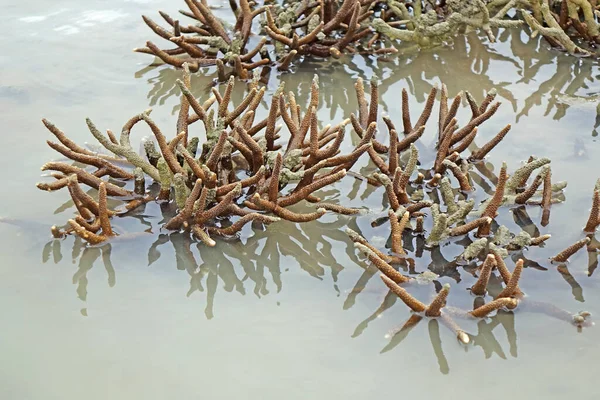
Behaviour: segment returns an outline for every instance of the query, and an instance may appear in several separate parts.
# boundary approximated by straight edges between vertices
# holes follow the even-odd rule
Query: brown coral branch
[[[468,313],[477,318],[484,318],[491,313],[502,308],[514,309],[518,304],[518,300],[514,298],[509,298],[503,297],[492,301],[487,303],[480,307]]]
[[[401,152],[405,150],[410,147],[410,145],[418,140],[423,134],[425,130],[425,126],[420,126],[419,128],[415,128],[413,131],[408,134],[400,141],[398,143],[396,146],[397,148],[397,152]]]
[[[247,223],[251,222],[258,221],[264,224],[268,224],[279,221],[281,219],[274,217],[272,217],[257,213],[249,213],[244,216],[228,227],[224,228],[208,227],[207,230],[211,233],[215,233],[222,236],[230,236],[234,235],[242,229]]]
[[[51,170],[62,172],[66,175],[74,174],[77,175],[78,181],[91,187],[98,189],[100,184],[105,181],[95,176],[80,168],[68,164],[57,162],[48,162],[41,167],[42,171]],[[107,194],[113,196],[132,196],[133,193],[113,184],[106,182]],[[41,187],[39,183],[37,187]]]
[[[448,97],[447,86],[443,83],[441,87],[440,105],[439,109],[438,130],[438,134],[440,138],[444,130],[446,118],[448,114]]]
[[[156,139],[163,157],[168,165],[170,170],[174,173],[180,173],[185,174],[185,172],[179,164],[175,155],[170,149],[167,142],[165,137],[162,132],[155,123],[150,117],[148,113],[142,113],[141,116],[143,120],[147,123],[154,135]]]
[[[487,120],[496,113],[501,104],[500,102],[496,102],[482,114],[470,120],[469,123],[459,130],[454,134],[451,141],[451,145],[453,145],[464,139],[474,128],[480,125]]]
[[[114,236],[110,222],[109,217],[107,205],[107,194],[106,185],[103,181],[99,186],[98,197],[98,217],[102,231],[103,235],[107,237]]]
[[[579,250],[589,244],[591,240],[588,236],[585,238],[580,240],[576,242],[559,253],[555,256],[551,258],[552,261],[557,262],[567,262],[569,257],[570,257],[574,254]]]
[[[231,40],[220,21],[213,15],[209,7],[201,1],[195,0],[185,0],[186,3],[194,15],[194,16],[207,25],[219,36],[228,44],[231,44]]]
[[[402,118],[403,124],[404,134],[408,134],[413,131],[410,116],[408,93],[404,87],[402,90]]]
[[[223,152],[225,144],[228,140],[229,135],[227,131],[223,130],[219,136],[219,138],[216,143],[212,149],[208,158],[205,165],[210,171],[216,172],[218,163]]]
[[[449,236],[461,236],[466,234],[472,230],[476,228],[480,228],[491,224],[493,218],[487,217],[481,217],[477,219],[451,229],[449,232]]]
[[[367,246],[363,245],[359,243],[355,243],[355,247],[366,255],[367,257],[383,274],[394,282],[399,284],[408,282],[410,279],[409,277],[405,276],[398,271],[382,258],[380,257]]]
[[[425,125],[429,118],[433,110],[434,105],[438,89],[435,85],[431,90],[425,103],[424,108],[418,120],[413,129],[417,129],[420,127]]]
[[[518,282],[520,278],[522,271],[524,263],[523,259],[519,259],[516,264],[509,281],[506,286],[495,298],[500,298],[513,297],[518,294],[520,294],[520,290],[518,286]]]
[[[62,154],[66,157],[74,161],[96,167],[96,168],[105,170],[107,174],[114,178],[123,179],[133,179],[133,175],[130,173],[97,156],[93,156],[76,152],[67,147],[51,141],[47,141],[47,144],[53,149]]]
[[[87,230],[79,224],[73,219],[69,219],[68,222],[77,235],[89,243],[93,245],[99,244],[106,241],[109,238],[103,234],[97,234]]]
[[[428,317],[441,317],[441,310],[446,304],[446,300],[448,296],[450,288],[450,284],[444,284],[444,285],[437,295],[430,304],[425,311],[425,315]]]
[[[595,189],[593,197],[592,207],[590,211],[590,215],[584,229],[585,232],[591,233],[595,232],[596,229],[600,223],[600,191]]]
[[[535,194],[539,187],[542,183],[544,178],[543,177],[544,174],[540,173],[535,178],[532,184],[525,190],[519,194],[515,198],[515,204],[524,204]]]
[[[538,246],[540,245],[547,240],[550,239],[551,235],[550,234],[547,234],[532,238],[530,244],[532,246]]]
[[[423,233],[424,231],[424,219],[422,216],[418,216],[420,217],[417,217],[415,227],[414,232],[419,233]]]
[[[456,117],[459,108],[461,103],[462,97],[462,93],[458,93],[455,97],[448,110],[448,112],[445,118],[443,127],[442,132],[447,126],[450,122],[450,121]],[[440,141],[442,140],[441,136],[440,138],[439,137]]]
[[[255,141],[241,125],[238,121],[234,121],[234,128],[240,137],[252,152],[253,156],[253,171],[256,173],[260,168],[263,165],[264,155],[263,151],[256,141]]]
[[[352,242],[361,244],[361,245],[365,246],[380,258],[387,262],[391,262],[391,257],[387,255],[383,254],[383,253],[373,246],[362,236],[360,234],[349,228],[346,228],[345,232],[351,240]]]
[[[500,253],[496,250],[491,250],[491,254],[493,254],[496,262],[496,267],[503,279],[504,283],[508,285],[512,277],[512,273],[508,269]],[[522,290],[517,286],[514,291],[513,296],[522,296],[523,294]]]
[[[497,146],[510,130],[512,125],[508,124],[490,141],[484,145],[477,151],[472,154],[471,157],[472,160],[481,160],[496,146]]]
[[[544,181],[542,199],[542,209],[543,207],[541,225],[546,226],[549,222],[550,213],[552,197],[552,184],[551,179],[552,173],[549,167],[544,177]]]
[[[272,202],[276,202],[279,191],[279,178],[281,171],[283,160],[281,153],[277,153],[269,182],[268,199]]]
[[[492,270],[496,264],[495,257],[493,254],[488,254],[484,262],[478,279],[474,285],[470,289],[472,294],[479,296],[485,296],[487,287]]]
[[[217,243],[212,239],[210,238],[209,234],[205,231],[204,230],[202,226],[198,225],[194,225],[193,224],[192,229],[193,234],[205,244],[210,247],[214,247]]]
[[[201,179],[204,181],[208,181],[207,177],[204,170],[202,169],[202,165],[196,160],[194,158],[182,145],[178,147],[179,154],[181,154],[185,161],[192,171],[196,178]]]
[[[99,232],[101,228],[101,224],[100,219],[96,219],[91,223],[89,222],[80,215],[76,215],[74,220],[86,230],[92,233],[97,233]]]
[[[449,149],[448,151],[450,154],[457,153],[461,153],[469,147],[470,145],[474,140],[478,132],[478,127],[474,127],[471,132],[466,135],[456,146]]]
[[[68,184],[68,188],[69,192],[75,203],[79,202],[87,209],[92,212],[95,216],[99,216],[100,212],[99,211],[98,203],[90,196],[82,190],[78,183],[77,175],[71,175],[67,178]],[[109,210],[108,212],[111,217],[115,212]],[[83,218],[86,216],[82,214]]]
[[[238,184],[243,188],[249,187],[258,183],[264,178],[266,172],[266,168],[262,165],[257,173],[247,178],[225,185],[219,186],[216,190],[216,196],[224,196],[229,192],[235,189]]]
[[[435,161],[434,166],[434,170],[438,173],[442,173],[442,167],[444,159],[448,156],[448,151],[451,144],[452,138],[452,132],[456,129],[457,125],[456,119],[453,119],[448,125],[441,137],[442,137],[441,141],[438,146],[438,150]]]
[[[199,197],[202,186],[202,179],[197,179],[192,190],[190,194],[187,198],[184,207],[178,214],[165,224],[165,229],[172,230],[176,230],[180,229],[186,225],[192,216],[194,204]]]
[[[387,276],[382,274],[380,277],[389,289],[394,293],[411,309],[416,312],[424,312],[427,308],[427,306],[409,294],[405,289],[401,287],[395,282]]]
[[[346,170],[344,169],[337,172],[332,172],[320,177],[309,184],[297,189],[289,195],[278,199],[277,202],[278,206],[286,207],[297,203],[304,199],[315,191],[340,180],[346,175]]]
[[[323,216],[326,212],[326,210],[321,208],[316,211],[317,212],[302,214],[293,212],[282,207],[277,204],[261,198],[257,193],[252,197],[252,201],[260,207],[265,210],[271,211],[279,217],[286,220],[293,222],[307,222],[315,220]]]
[[[450,169],[453,174],[458,181],[460,186],[461,191],[467,192],[472,190],[472,187],[466,174],[462,172],[461,168],[453,162],[447,159],[446,159],[441,163],[445,166]]]
[[[507,168],[506,163],[503,162],[496,187],[496,190],[492,198],[486,207],[482,215],[482,216],[486,217],[495,218],[497,214],[498,209],[502,203],[504,196],[504,191],[507,179],[508,179],[507,172]],[[478,237],[487,236],[490,234],[490,224],[486,224],[488,225],[483,225],[478,229],[477,234]]]
[[[405,255],[406,253],[403,248],[402,243],[402,234],[411,214],[407,212],[405,212],[402,217],[400,222],[398,217],[394,211],[390,210],[388,214],[391,226],[392,248],[392,253],[398,254]]]

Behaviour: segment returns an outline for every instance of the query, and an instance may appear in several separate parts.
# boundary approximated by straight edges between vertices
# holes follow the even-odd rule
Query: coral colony
[[[171,43],[171,48],[161,49],[151,41],[134,51],[154,55],[167,64],[180,67],[186,62],[192,73],[205,66],[216,66],[221,81],[226,80],[227,70],[243,79],[250,79],[251,71],[266,66],[288,71],[295,59],[307,56],[339,58],[343,53],[384,54],[397,52],[392,41],[409,42],[425,47],[448,43],[456,33],[469,29],[482,30],[492,42],[496,40],[493,29],[528,25],[533,35],[541,34],[552,47],[581,56],[597,55],[594,50],[600,41],[600,27],[596,20],[597,7],[595,1],[581,0],[546,1],[538,0],[457,0],[435,1],[355,0],[285,0],[280,4],[274,1],[252,2],[247,0],[229,1],[231,12],[235,21],[233,26],[215,16],[208,1],[184,0],[189,10],[180,13],[194,22],[186,26],[163,11],[159,13],[168,26],[164,28],[147,16],[143,16],[144,21],[157,35]]]
[[[229,1],[236,21],[233,27],[216,17],[206,1],[186,0],[189,11],[181,11],[195,21],[187,26],[161,12],[170,29],[163,28],[146,16],[144,20],[157,34],[177,46],[163,51],[151,42],[137,51],[156,55],[165,62],[182,69],[180,109],[170,136],[152,120],[150,109],[134,116],[124,124],[118,137],[109,130],[105,134],[88,118],[89,132],[108,152],[96,153],[73,142],[61,130],[45,119],[43,123],[58,141],[48,141],[49,146],[73,162],[48,162],[42,167],[54,180],[38,184],[39,189],[51,191],[67,188],[78,213],[63,227],[51,227],[55,239],[73,234],[94,245],[120,237],[110,222],[151,201],[176,205],[178,213],[163,224],[165,230],[182,232],[212,248],[219,237],[235,237],[246,224],[301,223],[317,220],[328,212],[354,216],[363,210],[329,202],[314,193],[343,179],[359,160],[369,160],[372,173],[363,177],[369,184],[382,188],[389,211],[372,224],[389,224],[390,246],[383,249],[350,228],[345,231],[357,250],[379,269],[383,283],[414,312],[401,330],[409,329],[424,318],[436,318],[452,330],[460,342],[469,343],[471,338],[455,320],[459,318],[482,319],[499,310],[524,310],[544,313],[581,327],[589,325],[589,312],[570,313],[552,305],[526,297],[527,282],[519,281],[526,260],[519,258],[511,272],[504,261],[510,253],[543,244],[551,235],[533,237],[526,232],[512,232],[495,219],[510,206],[542,207],[541,225],[549,225],[552,205],[563,200],[564,182],[552,182],[551,160],[532,156],[521,166],[502,165],[497,177],[482,160],[509,135],[512,126],[506,125],[488,143],[475,145],[479,130],[501,107],[493,90],[479,103],[466,91],[451,97],[444,85],[432,89],[417,119],[410,110],[407,90],[401,92],[402,111],[400,121],[381,115],[377,78],[367,84],[360,78],[353,85],[359,109],[336,124],[318,120],[320,80],[313,78],[308,104],[299,104],[294,93],[281,86],[267,99],[258,67],[273,66],[286,71],[299,56],[338,57],[345,52],[390,53],[394,47],[382,47],[386,38],[415,42],[424,47],[443,42],[466,27],[479,28],[494,40],[491,28],[527,24],[554,45],[577,54],[592,54],[579,46],[599,40],[593,2],[578,0],[544,2],[530,1],[436,1],[417,2],[353,0],[284,1],[284,5]],[[446,305],[452,287],[441,284],[429,306],[414,298],[407,289],[418,280],[399,271],[415,261],[401,240],[407,230],[420,237],[430,251],[461,236],[469,242],[458,260],[478,263],[478,279],[469,290],[482,301],[470,312]],[[584,248],[595,254],[597,246],[592,237],[600,222],[600,180],[593,193],[592,209],[584,230],[587,236],[551,258],[562,270],[571,255]],[[192,95],[190,74],[205,66],[216,66],[224,87],[200,99]],[[431,126],[437,131],[436,157],[428,166],[420,161],[416,143]],[[482,170],[495,187],[491,196],[476,205],[471,171]],[[139,124],[147,124],[153,135],[138,153],[130,142],[130,132]],[[231,100],[237,77],[247,81],[247,91],[239,102]],[[505,285],[500,290],[488,289],[488,280],[497,271]],[[470,117],[460,124],[457,115],[463,103],[469,105]],[[122,200],[123,208],[111,210],[107,205],[107,198]],[[270,106],[264,119],[256,118],[262,101]],[[351,136],[355,145],[344,154],[341,149]],[[313,208],[302,212],[292,208],[300,202]],[[97,197],[90,195],[84,186],[97,190]]]

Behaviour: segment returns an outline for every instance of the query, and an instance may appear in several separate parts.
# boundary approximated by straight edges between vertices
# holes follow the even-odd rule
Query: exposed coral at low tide
[[[481,161],[510,134],[511,126],[507,125],[479,148],[474,143],[484,123],[494,116],[500,105],[493,90],[478,104],[468,92],[457,94],[451,101],[445,85],[433,89],[416,121],[410,113],[407,91],[402,92],[402,113],[400,122],[381,114],[377,80],[373,79],[368,86],[360,79],[355,82],[358,111],[333,125],[318,120],[319,83],[315,76],[308,105],[298,105],[294,94],[280,87],[269,101],[268,114],[257,121],[257,110],[266,90],[255,77],[248,86],[248,91],[237,104],[231,104],[235,81],[231,78],[221,91],[214,89],[207,98],[197,99],[192,93],[186,64],[182,79],[177,82],[181,90],[180,111],[174,124],[176,134],[169,139],[152,119],[148,110],[127,120],[118,139],[110,130],[104,135],[91,120],[86,121],[90,132],[110,154],[93,152],[76,144],[54,125],[44,119],[44,124],[59,142],[47,142],[51,147],[76,163],[51,162],[44,165],[43,170],[52,171],[54,181],[37,184],[40,189],[52,191],[67,187],[78,213],[64,228],[53,227],[52,233],[57,239],[73,233],[93,245],[127,236],[110,225],[110,220],[127,214],[150,202],[158,202],[177,212],[166,213],[163,229],[180,233],[212,247],[217,236],[234,236],[248,223],[270,224],[303,223],[319,219],[328,212],[343,214],[350,219],[362,214],[360,210],[318,198],[315,193],[344,179],[362,179],[380,190],[390,209],[372,223],[390,223],[390,250],[373,245],[355,230],[347,230],[350,239],[383,274],[384,283],[416,312],[404,328],[411,327],[423,318],[438,318],[452,330],[461,342],[468,343],[471,337],[455,322],[456,318],[484,318],[499,310],[517,310],[523,308],[551,315],[580,327],[589,325],[589,313],[570,313],[552,305],[525,297],[519,285],[526,259],[519,259],[511,273],[503,261],[509,253],[540,245],[549,239],[549,234],[533,237],[525,232],[514,232],[496,222],[498,215],[511,206],[542,207],[541,225],[550,223],[551,204],[562,201],[563,182],[552,182],[550,159],[533,157],[516,169],[503,164],[497,176]],[[483,297],[488,293],[487,282],[496,270],[501,276],[506,286],[485,303],[468,312],[446,305],[451,288],[439,286],[437,297],[428,307],[412,297],[403,286],[412,284],[416,279],[399,272],[398,267],[414,261],[412,253],[403,247],[402,237],[407,230],[423,238],[422,245],[434,252],[440,245],[455,242],[457,238],[473,239],[457,260],[468,263],[478,259],[482,262],[479,280],[471,288],[472,294]],[[423,165],[416,144],[432,124],[437,130],[436,153],[431,165]],[[472,196],[474,185],[471,171],[480,170],[495,186],[488,198],[477,205]],[[593,250],[590,238],[586,237],[553,258],[564,277],[569,274],[565,261],[578,250],[586,246]],[[141,122],[149,127],[154,137],[145,141],[142,153],[135,151],[130,141],[131,130]],[[584,230],[594,231],[600,222],[595,189],[592,210]],[[459,124],[457,114],[464,99],[470,110],[470,116],[464,124]],[[366,175],[351,170],[358,160],[368,160],[370,173]],[[351,150],[340,155],[350,127],[355,140]],[[300,203],[312,205],[313,211],[298,212],[289,208]],[[112,210],[107,207],[107,199],[122,199],[123,205]],[[82,184],[98,191],[97,200],[83,189]],[[438,116],[432,120],[437,103]],[[379,122],[387,134],[379,132]]]
[[[181,13],[193,21],[187,25],[162,12],[167,29],[145,16],[144,21],[157,34],[177,47],[163,50],[150,41],[136,51],[152,54],[185,72],[177,83],[181,93],[180,109],[173,135],[168,135],[152,120],[149,109],[127,120],[118,137],[109,130],[104,134],[88,119],[88,130],[109,153],[96,153],[76,144],[48,120],[43,123],[59,142],[48,142],[49,146],[73,162],[50,162],[42,166],[55,180],[38,184],[39,189],[51,191],[67,188],[78,213],[63,226],[51,228],[55,239],[73,234],[94,246],[132,236],[111,225],[111,220],[128,215],[154,201],[165,207],[163,229],[213,248],[218,237],[235,237],[247,225],[305,223],[319,219],[329,212],[354,218],[364,211],[317,197],[316,193],[346,179],[361,179],[379,190],[388,209],[372,223],[377,226],[389,222],[390,237],[386,248],[363,237],[356,229],[345,229],[350,240],[382,274],[383,283],[414,312],[399,332],[406,332],[424,318],[442,321],[464,345],[473,339],[455,319],[483,319],[499,311],[532,311],[546,314],[580,327],[591,325],[588,312],[573,313],[525,295],[529,281],[521,282],[522,270],[535,263],[522,255],[529,247],[543,245],[551,236],[535,235],[500,225],[499,218],[509,207],[542,207],[540,225],[550,225],[552,205],[564,201],[565,182],[553,182],[550,159],[532,156],[521,166],[502,165],[496,174],[481,161],[511,134],[512,125],[503,126],[486,144],[475,145],[479,130],[500,108],[493,90],[479,104],[468,91],[451,98],[445,85],[432,89],[417,119],[409,112],[408,92],[403,90],[401,121],[381,115],[377,77],[367,85],[361,78],[354,83],[358,109],[339,122],[321,121],[316,116],[320,107],[318,77],[313,80],[308,104],[298,104],[294,92],[280,86],[271,98],[265,98],[267,89],[260,84],[269,67],[288,72],[301,57],[339,57],[345,53],[387,54],[395,52],[397,42],[411,42],[421,47],[440,46],[466,30],[482,30],[493,43],[500,28],[528,25],[534,34],[541,34],[554,47],[582,56],[592,56],[599,36],[595,3],[579,0],[545,2],[516,0],[423,2],[336,0],[267,2],[229,1],[234,23],[220,17],[205,1],[185,0],[189,10]],[[414,271],[419,252],[436,250],[460,240],[464,249],[456,259],[443,268],[456,269],[476,264],[477,281],[468,288],[477,299],[472,310],[463,310],[446,304],[452,301],[450,284],[441,285],[434,278],[400,272],[407,264]],[[597,256],[598,242],[592,237],[600,222],[598,186],[593,192],[591,212],[584,229],[586,235],[550,259],[573,289],[577,285],[566,264],[576,252],[586,248],[591,259]],[[225,87],[200,100],[192,93],[190,73],[213,65]],[[417,144],[431,124],[437,129],[436,154],[429,166],[420,160]],[[473,171],[478,169],[494,186],[486,200],[475,202]],[[433,283],[437,293],[429,305],[418,300],[408,290],[413,283]],[[130,141],[131,131],[137,124],[147,124],[153,135],[138,153]],[[234,75],[248,82],[248,91],[240,101],[233,101]],[[403,237],[407,231],[421,239],[415,251],[403,247]],[[463,102],[471,109],[469,119],[459,125],[457,114]],[[497,272],[503,283],[501,290],[490,291],[489,280]],[[369,160],[366,174],[351,170],[357,162]],[[264,101],[269,104],[268,115],[259,120],[259,106]],[[509,254],[517,254],[512,273],[504,261]],[[354,138],[350,152],[342,151],[349,135]],[[122,204],[111,210],[107,200],[121,199]],[[438,102],[436,121],[431,119]],[[297,204],[310,207],[299,212]]]

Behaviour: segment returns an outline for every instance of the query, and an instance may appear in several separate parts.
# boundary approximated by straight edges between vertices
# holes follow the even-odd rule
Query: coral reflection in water
[[[342,272],[358,275],[353,288],[342,288],[341,292],[346,294],[342,308],[349,311],[356,303],[359,295],[370,295],[363,290],[378,270],[357,257],[353,244],[343,231],[346,225],[369,236],[376,236],[382,231],[379,227],[371,225],[374,213],[356,218],[336,217],[327,222],[314,221],[308,224],[285,223],[262,230],[250,227],[241,232],[241,240],[220,243],[213,249],[191,239],[189,235],[180,232],[155,235],[147,251],[148,266],[154,265],[163,257],[173,257],[178,270],[187,272],[189,279],[187,297],[204,293],[204,312],[207,319],[214,318],[218,311],[216,299],[220,281],[224,291],[244,295],[250,291],[258,298],[283,291],[283,274],[301,272],[322,281],[329,274],[334,288],[339,294],[338,279]],[[63,259],[64,244],[72,242],[71,258],[78,266],[73,276],[77,297],[85,302],[88,295],[88,272],[95,266],[105,267],[108,285],[112,287],[116,284],[115,268],[111,260],[112,247],[123,246],[122,242],[107,243],[97,247],[88,246],[79,238],[63,240],[52,240],[43,247],[42,261],[60,263]],[[416,259],[409,258],[401,267],[407,274],[415,276],[422,272],[424,264],[439,276],[433,282],[438,292],[442,281],[451,279],[468,287],[475,278],[476,265],[459,266],[453,256],[444,256],[441,247],[426,248],[422,237],[406,229],[403,239],[406,249],[415,253]],[[491,358],[495,353],[499,358],[517,357],[517,333],[515,327],[515,313],[500,311],[490,318],[477,321],[469,335],[472,343],[464,348],[481,347],[485,358]],[[450,363],[444,354],[438,319],[429,319],[427,327],[432,348],[441,373],[450,373]],[[390,310],[397,302],[397,295],[387,292],[381,305],[355,327],[352,337],[358,337],[384,312],[395,314],[398,310]],[[389,342],[381,349],[382,353],[394,350],[402,343],[423,317],[412,314],[403,326],[389,335]],[[562,319],[572,317],[561,310],[544,303],[530,305],[526,301],[517,313],[530,311],[543,313]],[[524,210],[519,208],[520,218],[516,220],[523,230],[530,231],[537,229]],[[563,278],[568,273],[576,300],[583,291],[565,267],[559,266]],[[492,294],[502,290],[502,279],[493,275],[487,288]],[[503,326],[508,344],[508,350],[504,349],[497,338],[499,324]],[[526,260],[525,266],[543,274],[549,270],[532,260]],[[459,254],[453,247],[465,247],[469,241],[452,242],[451,253]],[[524,257],[520,251],[511,255],[514,260]],[[343,248],[345,254],[342,258],[334,250]],[[360,265],[363,269],[359,277],[354,265]],[[460,285],[454,294],[460,296]],[[284,267],[289,260],[296,260],[288,266]],[[87,309],[83,307],[82,314],[86,315]],[[452,340],[444,345],[455,345]],[[580,289],[576,294],[574,284]],[[478,296],[474,302],[483,301]]]
[[[178,270],[187,272],[190,277],[190,286],[186,296],[190,296],[196,292],[206,292],[206,317],[210,319],[214,317],[214,306],[218,280],[222,281],[226,292],[237,292],[245,296],[250,282],[250,290],[258,297],[266,296],[272,291],[279,293],[283,289],[282,274],[289,272],[292,267],[281,268],[288,263],[292,266],[296,263],[302,272],[322,281],[328,273],[337,293],[338,274],[345,268],[337,260],[340,256],[335,254],[335,249],[342,249],[339,243],[344,243],[346,256],[350,260],[359,261],[354,253],[354,247],[341,228],[348,224],[356,229],[355,222],[342,216],[336,221],[324,223],[319,221],[308,224],[282,224],[274,229],[270,228],[263,230],[253,229],[254,234],[241,240],[221,241],[213,249],[193,240],[185,231],[158,235],[147,251],[148,265],[151,266],[164,256],[169,257],[174,256],[175,265]],[[51,260],[56,264],[62,261],[63,244],[72,242],[72,260],[78,264],[78,269],[73,278],[78,297],[83,301],[87,301],[87,273],[96,265],[102,263],[107,271],[109,286],[113,287],[116,281],[114,268],[110,257],[112,248],[111,242],[96,247],[88,246],[79,238],[62,240],[54,239],[44,246],[41,260],[45,263]],[[124,242],[117,242],[114,246],[122,246]]]

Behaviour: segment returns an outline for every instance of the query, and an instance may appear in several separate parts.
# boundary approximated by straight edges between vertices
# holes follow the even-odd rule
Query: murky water
[[[154,118],[162,127],[174,127],[177,93],[173,83],[181,74],[168,68],[146,68],[151,58],[130,51],[153,37],[138,16],[162,9],[173,14],[184,2],[150,1],[64,1],[21,3],[4,1],[0,18],[5,33],[0,37],[0,106],[4,141],[0,151],[4,175],[0,235],[0,355],[0,399],[262,398],[352,398],[395,396],[427,399],[442,395],[465,398],[594,398],[600,390],[593,380],[600,351],[598,326],[578,331],[566,322],[536,313],[505,313],[478,323],[460,322],[474,338],[474,346],[460,347],[453,334],[435,321],[423,321],[406,336],[387,336],[410,316],[407,307],[387,296],[373,268],[357,255],[342,229],[350,225],[383,247],[387,228],[370,226],[383,207],[381,191],[349,176],[325,193],[346,205],[370,207],[374,214],[351,218],[328,215],[319,222],[301,225],[279,222],[262,231],[245,227],[241,242],[220,242],[214,250],[191,242],[185,235],[160,233],[160,210],[152,204],[135,216],[114,222],[125,231],[152,231],[132,241],[115,242],[98,248],[86,248],[79,240],[50,241],[48,226],[63,223],[72,213],[66,192],[45,193],[35,189],[41,163],[57,156],[44,143],[49,137],[39,120],[45,116],[79,142],[91,141],[83,118],[90,116],[100,127],[118,130],[125,120],[152,105]],[[297,88],[300,105],[305,100],[313,73],[318,73],[322,82],[320,120],[337,122],[356,110],[353,79],[378,75],[385,112],[398,121],[402,87],[412,94],[412,109],[418,111],[433,84],[445,81],[451,95],[467,89],[480,101],[488,89],[496,88],[504,104],[498,113],[481,128],[483,138],[493,137],[507,122],[514,125],[506,140],[490,155],[488,167],[496,172],[504,159],[511,171],[532,154],[552,158],[554,180],[568,180],[567,203],[553,206],[549,228],[539,226],[541,210],[535,207],[504,212],[499,221],[516,230],[517,225],[554,236],[544,248],[532,248],[524,254],[532,262],[524,272],[521,286],[532,299],[546,301],[573,312],[584,309],[600,316],[600,279],[594,271],[593,256],[580,251],[569,263],[569,275],[562,274],[545,260],[582,236],[594,184],[599,175],[596,103],[600,90],[597,64],[549,51],[543,41],[531,40],[523,33],[504,31],[495,45],[483,42],[474,35],[458,39],[452,48],[416,52],[408,47],[389,60],[345,59],[325,63],[305,62],[295,74],[281,76],[289,89]],[[445,271],[439,282],[457,284],[448,302],[468,309],[473,298],[463,289],[476,279],[463,269]],[[425,250],[414,271],[436,270],[460,253],[461,246],[452,242],[432,254]],[[419,143],[423,162],[431,160],[435,129],[430,129]],[[214,75],[194,76],[195,95],[209,91]],[[431,284],[410,291],[423,300],[434,294]],[[419,240],[410,237],[406,247],[419,251]],[[372,170],[365,162],[354,169],[366,173]],[[275,90],[278,78],[272,75],[268,88]],[[140,129],[134,141],[146,134]]]

